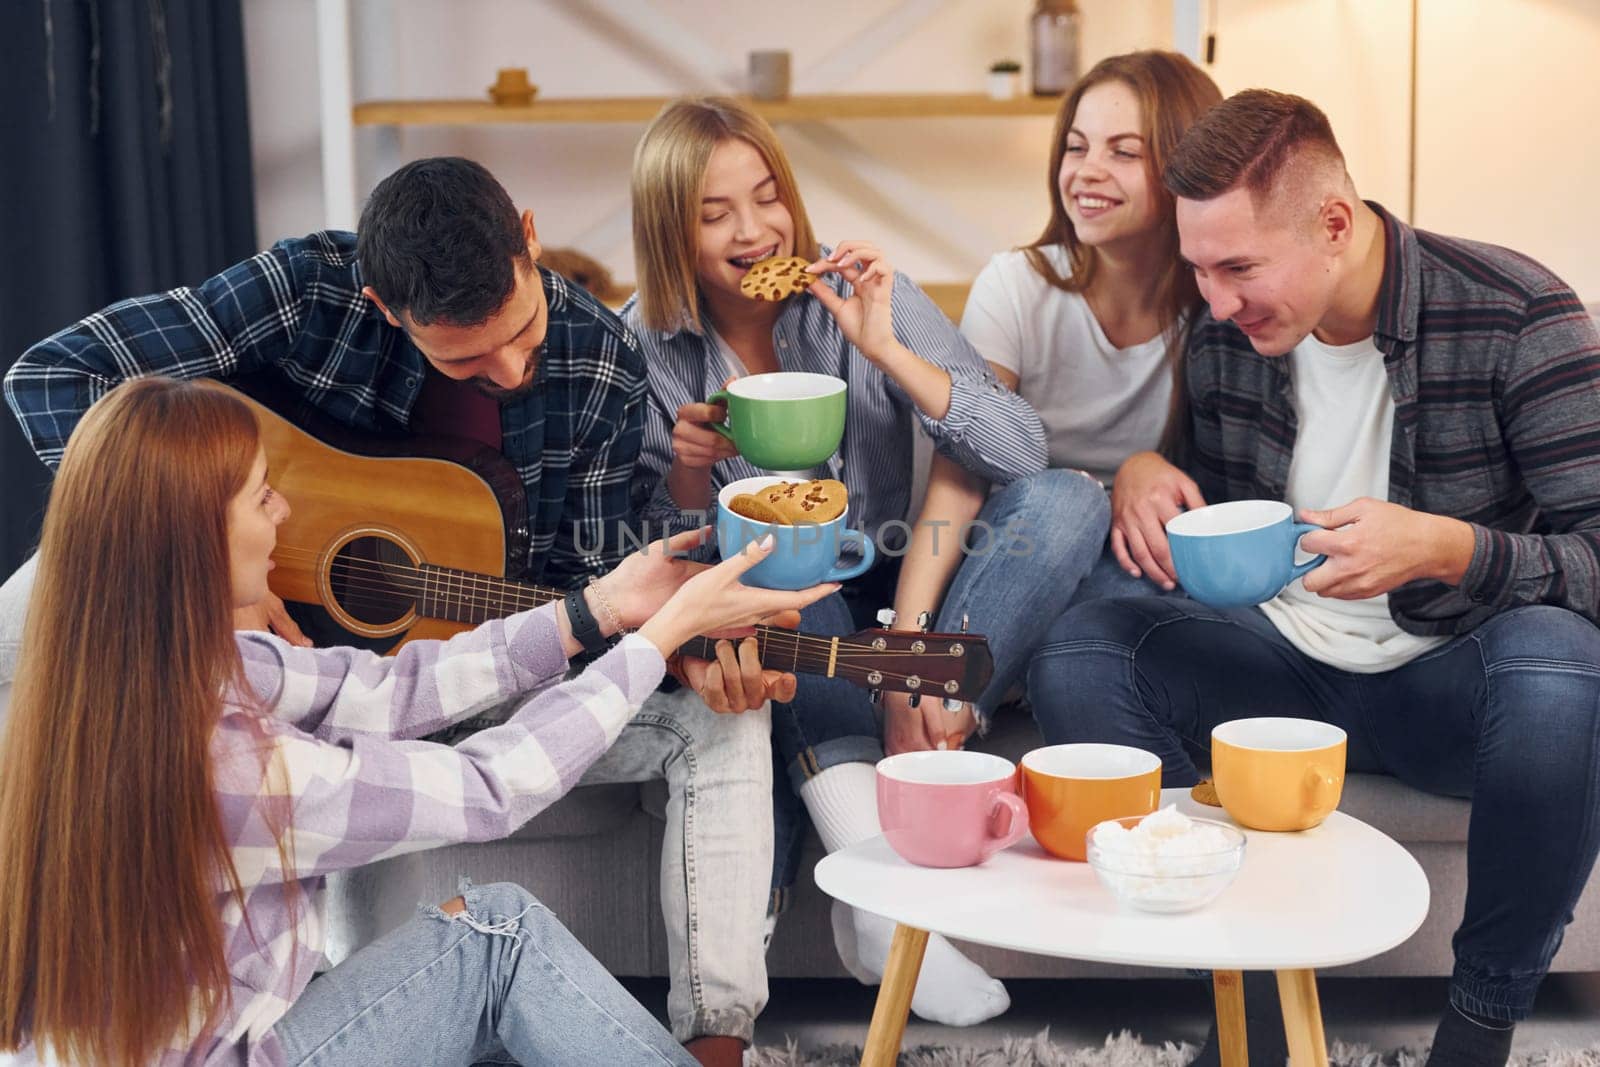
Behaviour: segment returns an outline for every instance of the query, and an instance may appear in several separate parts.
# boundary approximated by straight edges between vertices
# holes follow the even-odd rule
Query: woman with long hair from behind
[[[584,592],[604,630],[635,629],[570,682],[561,680],[579,645],[557,604],[490,622],[445,642],[413,642],[391,659],[349,649],[301,649],[265,633],[234,633],[231,613],[264,597],[277,531],[290,506],[271,489],[253,415],[234,397],[197,385],[150,377],[120,385],[88,411],[69,442],[52,490],[0,762],[0,1052],[115,1067],[148,1063],[469,1062],[505,1056],[524,1062],[693,1063],[689,1056],[529,894],[512,885],[473,886],[311,982],[322,949],[321,876],[413,849],[505,836],[562,795],[607,748],[663,675],[664,657],[698,632],[744,626],[826,595],[832,586],[791,594],[750,588],[737,579],[767,551],[762,547],[710,568],[680,558],[705,537],[699,530],[634,554]],[[493,703],[539,689],[508,721],[453,748],[415,740]]]

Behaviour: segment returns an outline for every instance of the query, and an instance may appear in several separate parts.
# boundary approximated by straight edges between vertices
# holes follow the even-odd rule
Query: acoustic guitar
[[[340,640],[390,653],[411,639],[447,637],[483,622],[563,598],[565,591],[517,581],[526,558],[528,529],[523,483],[512,465],[498,452],[467,439],[361,435],[257,382],[235,382],[240,388],[212,381],[208,385],[231,393],[251,407],[258,421],[272,482],[291,504],[291,516],[280,526],[269,585],[286,603],[316,606],[326,612]],[[810,635],[762,625],[755,629],[762,662],[768,668],[835,677],[872,690],[894,690],[948,699],[974,700],[992,676],[992,660],[983,635],[869,628],[841,638]],[[714,642],[701,636],[680,650],[695,657],[715,659]]]

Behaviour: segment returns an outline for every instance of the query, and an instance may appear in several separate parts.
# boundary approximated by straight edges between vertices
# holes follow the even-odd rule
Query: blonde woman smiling
[[[643,350],[651,389],[634,502],[644,517],[673,529],[692,526],[723,484],[762,473],[705,424],[723,419],[723,408],[702,402],[732,376],[802,370],[847,380],[847,427],[839,451],[810,475],[840,479],[848,488],[851,523],[877,542],[880,559],[873,569],[803,613],[802,631],[826,635],[849,634],[893,602],[899,559],[906,552],[915,427],[926,433],[943,461],[994,484],[1030,483],[1015,516],[1037,542],[1034,554],[1008,554],[999,542],[990,545],[991,577],[968,610],[971,628],[1004,645],[1017,623],[1001,585],[1050,584],[1049,516],[1073,510],[1053,481],[1035,481],[1045,462],[1041,426],[1031,406],[1000,383],[980,356],[931,301],[871,242],[850,240],[828,249],[818,245],[787,159],[771,128],[745,106],[725,98],[674,101],[653,122],[636,149],[632,185],[639,294],[622,311]],[[878,833],[873,765],[884,754],[877,712],[864,692],[841,681],[801,676],[793,701],[773,707],[773,747],[793,790],[776,790],[775,911],[793,878],[807,813],[830,851]],[[959,1026],[993,1016],[1009,1004],[1004,989],[942,939],[932,939],[911,1008],[923,1017]],[[841,959],[864,983],[879,981],[893,924],[841,906],[834,909],[834,932]],[[802,257],[816,278],[808,292],[777,304],[743,296],[739,282],[755,262],[774,255]],[[965,708],[924,701],[943,735],[964,733]],[[951,520],[935,497],[919,516],[918,529],[944,529]],[[944,551],[957,553],[953,526],[944,532]]]

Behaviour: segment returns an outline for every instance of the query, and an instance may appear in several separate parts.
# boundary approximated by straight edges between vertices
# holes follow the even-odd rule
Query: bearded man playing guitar
[[[327,231],[284,241],[196,286],[119,302],[36,344],[5,375],[5,396],[40,459],[54,467],[75,424],[89,406],[123,379],[153,374],[182,378],[266,377],[333,422],[367,433],[446,434],[470,439],[502,455],[518,473],[526,505],[526,527],[510,533],[512,545],[526,545],[520,577],[570,591],[616,567],[630,547],[623,532],[634,525],[628,490],[638,454],[646,384],[641,355],[628,328],[587,293],[541,267],[532,212],[518,214],[508,194],[484,168],[465,159],[439,158],[410,163],[379,184],[363,212],[358,233]],[[702,1062],[737,1062],[767,996],[763,930],[772,857],[770,728],[766,700],[793,696],[794,675],[761,668],[754,640],[717,643],[717,661],[683,660],[687,688],[654,694],[583,783],[641,781],[664,773],[670,789],[661,876],[671,975],[668,1009],[673,1034]],[[236,621],[304,642],[305,636],[274,597],[270,615]],[[581,615],[594,597],[569,597],[569,614]]]

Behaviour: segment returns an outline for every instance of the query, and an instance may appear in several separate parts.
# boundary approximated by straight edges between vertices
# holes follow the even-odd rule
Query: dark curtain
[[[32,343],[113,301],[199,281],[256,251],[241,0],[3,0],[0,4],[0,290],[0,373]],[[8,408],[0,415],[0,579],[33,550],[50,474],[33,454]]]

